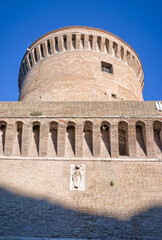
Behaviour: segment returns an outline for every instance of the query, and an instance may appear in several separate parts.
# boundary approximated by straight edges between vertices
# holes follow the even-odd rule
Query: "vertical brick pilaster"
[[[70,35],[67,35],[67,50],[71,50],[72,48],[72,34],[68,34]]]
[[[92,43],[92,50],[96,51],[97,47],[97,36],[93,36]]]
[[[34,49],[32,49],[31,53],[30,51],[31,60],[33,65],[36,64],[34,56]]]
[[[42,44],[44,52],[44,56],[47,57],[47,41]]]
[[[49,129],[49,125],[45,123],[44,123],[40,125],[40,141],[39,150],[39,154],[42,158],[43,157],[48,155],[47,151],[48,147],[48,141]]]
[[[83,124],[77,124],[75,130],[75,153],[76,157],[83,157]]]
[[[133,57],[131,53],[130,54],[128,64],[131,68],[133,65]]]
[[[100,125],[98,124],[94,124],[93,127],[93,156],[96,157],[100,157],[101,155],[101,138],[100,129]]]
[[[58,143],[57,147],[58,151],[58,157],[62,157],[65,156],[65,141],[66,127],[65,123],[61,122],[60,122],[58,126],[58,139],[57,143]]]
[[[50,42],[51,51],[51,55],[55,54],[54,53],[54,39],[53,38],[49,40]]]
[[[154,146],[153,142],[154,143],[153,128],[153,124],[151,123],[147,123],[145,127],[145,139],[146,153],[148,158],[152,158],[155,157],[155,151]]]
[[[76,34],[76,50],[80,49],[81,45],[81,35],[80,34]]]
[[[29,156],[30,146],[31,148],[30,144],[31,146],[32,129],[32,126],[29,124],[25,124],[23,125],[22,136],[22,156]]]
[[[29,53],[26,57],[26,62],[28,70],[32,67],[31,66],[29,60]]]
[[[101,49],[100,47],[101,52],[104,52],[105,42],[105,38],[101,37]]]
[[[84,38],[84,48],[86,49],[90,48],[88,46],[88,41],[89,35],[85,35]]]
[[[110,127],[110,140],[111,156],[112,158],[116,158],[119,157],[119,146],[118,131],[118,125],[116,124],[112,124]]]
[[[136,127],[135,123],[131,123],[129,124],[128,125],[128,149],[130,158],[136,158]]]
[[[36,47],[37,58],[39,62],[41,58],[40,48],[40,45]]]
[[[10,124],[10,123],[6,125],[6,129],[5,140],[5,150],[4,155],[6,156],[10,156],[12,155],[14,140],[15,129],[15,125],[14,124]]]
[[[63,50],[63,38],[64,37],[60,36],[58,38],[58,44],[59,52],[62,52]]]
[[[118,43],[117,46],[116,57],[120,59],[121,57],[121,53],[120,55],[121,51],[121,47]]]
[[[109,54],[112,55],[113,49],[113,41],[109,40]]]
[[[127,54],[126,56],[127,52],[126,50],[123,46],[123,62],[127,62]]]

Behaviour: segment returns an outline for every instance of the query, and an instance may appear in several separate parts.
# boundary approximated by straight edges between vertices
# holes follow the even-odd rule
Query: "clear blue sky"
[[[145,100],[162,100],[162,0],[76,0],[0,0],[0,84],[1,88],[0,95],[0,101],[17,101],[18,97],[18,86],[17,82],[20,63],[27,48],[39,37],[48,32],[61,27],[76,25],[95,27],[104,29],[115,34],[132,46],[139,56],[142,62],[144,70],[145,84],[143,93]]]

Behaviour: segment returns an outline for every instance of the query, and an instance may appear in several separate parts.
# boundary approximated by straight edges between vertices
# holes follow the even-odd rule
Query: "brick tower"
[[[106,31],[94,28],[84,27],[66,27],[46,34],[34,42],[27,50],[21,63],[19,74],[19,88],[20,94],[18,102],[0,102],[0,181],[1,185],[0,226],[0,239],[49,239],[111,239],[115,240],[150,239],[155,240],[162,239],[162,232],[160,228],[160,218],[162,202],[161,193],[162,185],[161,181],[162,141],[162,102],[144,102],[142,92],[144,84],[143,69],[139,58],[135,51],[126,43],[118,37]]]

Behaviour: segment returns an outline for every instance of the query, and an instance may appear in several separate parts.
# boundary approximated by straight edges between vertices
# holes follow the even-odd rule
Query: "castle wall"
[[[0,159],[0,180],[1,184],[0,207],[4,209],[0,213],[1,231],[1,236],[38,237],[78,238],[119,239],[152,239],[156,240],[161,238],[161,190],[162,186],[160,180],[162,172],[161,162],[155,161],[127,161],[127,159],[123,159],[119,161],[98,161],[76,160],[72,161],[60,159],[58,161],[46,158],[31,160],[30,158],[22,159],[11,159]],[[74,190],[70,190],[70,172],[71,164],[85,164],[85,191]]]
[[[40,103],[18,102],[0,102],[0,132],[1,136],[0,147],[0,218],[1,226],[0,230],[1,236],[6,236],[31,237],[86,238],[107,239],[150,239],[154,240],[161,239],[161,180],[162,140],[161,142],[162,113],[156,109],[155,102],[118,102],[113,102],[44,102]],[[78,178],[83,183],[77,188]]]

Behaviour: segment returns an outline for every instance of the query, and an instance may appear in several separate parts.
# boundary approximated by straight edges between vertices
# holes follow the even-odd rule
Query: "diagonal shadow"
[[[161,226],[162,218],[162,207],[155,207],[133,217],[126,221],[121,221],[115,218],[93,215],[83,213],[62,207],[56,204],[53,204],[43,199],[38,200],[33,198],[16,195],[0,187],[0,236],[9,236],[32,237],[71,238],[102,239],[121,240],[119,239],[130,240],[162,240],[162,230]]]

